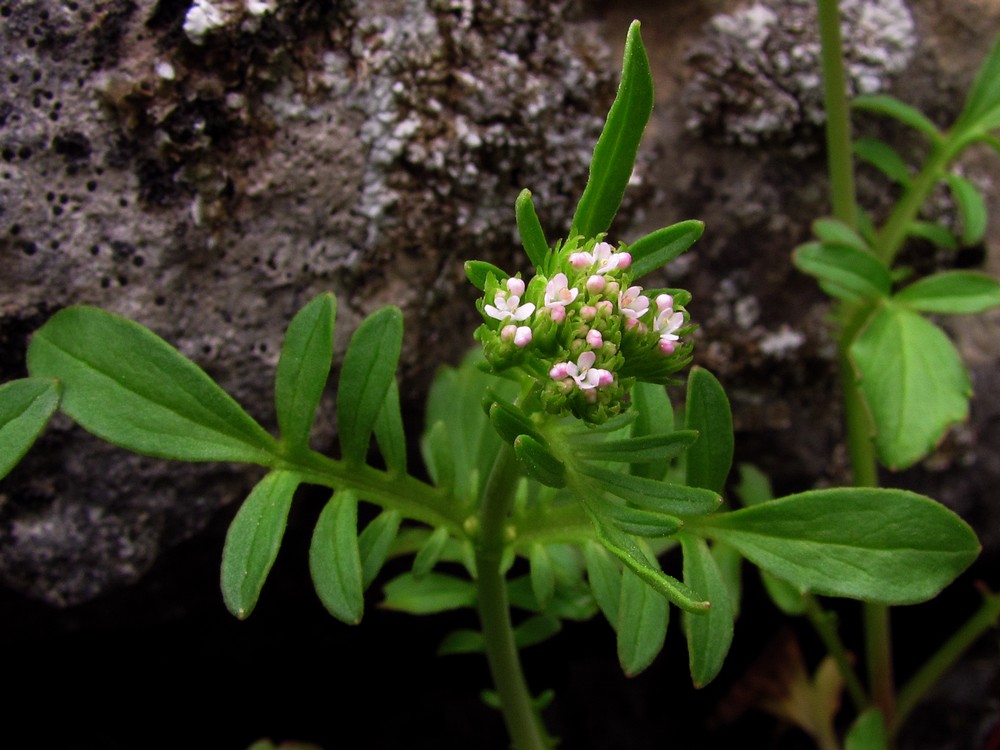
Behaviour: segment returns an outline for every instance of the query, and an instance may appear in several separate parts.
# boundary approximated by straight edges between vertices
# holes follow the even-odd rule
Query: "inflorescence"
[[[484,346],[487,363],[495,373],[517,367],[534,378],[543,409],[554,414],[571,414],[597,424],[628,408],[628,394],[636,380],[664,383],[671,382],[669,376],[689,363],[691,344],[683,339],[693,328],[683,304],[690,296],[681,290],[649,290],[632,284],[632,257],[624,246],[616,250],[600,237],[586,241],[578,237],[551,251],[537,274],[526,283],[519,275],[499,279],[492,273],[487,276],[483,297],[477,304],[485,322],[475,333]]]

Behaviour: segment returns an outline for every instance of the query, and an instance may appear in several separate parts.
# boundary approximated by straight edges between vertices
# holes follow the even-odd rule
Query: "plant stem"
[[[846,84],[843,59],[838,0],[818,0],[818,16],[821,44],[821,55],[823,79],[828,168],[831,184],[831,196],[833,215],[854,229],[857,223],[849,106],[847,101]]]
[[[857,226],[856,201],[851,143],[850,114],[847,99],[838,0],[818,0],[818,14],[822,51],[824,98],[827,121],[826,130],[833,215],[853,228]],[[871,435],[870,417],[859,390],[849,357],[849,347],[863,319],[863,311],[845,306],[840,311],[840,320],[843,325],[838,348],[840,375],[843,392],[847,437],[855,486],[878,486],[877,465]],[[888,608],[883,605],[865,603],[866,647],[869,685],[875,705],[881,709],[887,722],[891,722],[893,701],[892,659]]]
[[[501,570],[506,524],[511,508],[517,474],[516,461],[512,446],[504,442],[496,458],[484,491],[476,553],[478,604],[487,658],[500,701],[505,721],[514,746],[518,750],[544,750],[547,746],[533,706],[523,673],[513,634],[504,575]]]
[[[835,624],[835,615],[824,610],[814,596],[808,594],[804,596],[805,613],[822,640],[829,654],[834,660],[843,679],[848,692],[858,713],[864,711],[870,703],[869,699],[851,663],[851,659],[838,634]]]
[[[947,670],[951,668],[958,659],[982,634],[995,625],[1000,617],[1000,594],[986,592],[984,601],[978,610],[943,644],[908,682],[899,693],[895,716],[889,726],[890,737],[895,736],[906,719],[919,702]]]

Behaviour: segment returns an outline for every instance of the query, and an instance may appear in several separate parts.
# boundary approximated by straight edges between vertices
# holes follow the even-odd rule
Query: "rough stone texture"
[[[511,206],[519,189],[531,185],[544,222],[566,225],[615,84],[616,68],[593,26],[571,21],[565,3],[392,0],[358,3],[112,0],[93,3],[36,1],[0,3],[4,56],[0,63],[0,247],[5,283],[0,293],[1,374],[4,380],[22,375],[25,338],[54,311],[69,304],[97,304],[144,322],[201,364],[265,425],[272,425],[271,382],[283,330],[298,307],[320,290],[332,289],[338,296],[338,352],[361,316],[388,302],[404,308],[408,335],[401,373],[416,403],[437,360],[454,361],[471,342],[473,307],[460,262],[478,255],[509,263],[515,249]],[[0,488],[0,581],[20,591],[61,605],[82,601],[115,584],[135,580],[161,549],[195,532],[218,506],[242,494],[254,474],[230,467],[185,468],[111,452],[60,424]],[[329,446],[332,420],[328,409],[317,440]]]
[[[690,60],[696,71],[688,84],[685,100],[689,110],[688,128],[731,144],[756,145],[793,142],[800,148],[806,147],[817,127],[823,125],[824,116],[816,3],[812,0],[769,0],[711,17],[706,35],[692,52]],[[883,91],[894,76],[908,65],[917,41],[910,11],[901,0],[846,0],[840,4],[847,83],[851,94],[874,94]]]

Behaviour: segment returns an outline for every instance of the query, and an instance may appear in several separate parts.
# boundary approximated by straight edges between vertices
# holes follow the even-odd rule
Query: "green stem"
[[[829,654],[833,658],[844,681],[845,685],[858,713],[864,711],[870,703],[869,699],[851,663],[851,659],[838,634],[835,622],[835,615],[824,610],[814,596],[808,594],[804,596],[805,614],[822,640]]]
[[[946,146],[935,146],[932,150],[917,177],[908,185],[879,234],[875,251],[879,258],[890,268],[896,256],[906,239],[909,226],[917,217],[922,206],[944,171],[955,155],[955,148]]]
[[[850,118],[850,113],[847,98],[843,58],[838,0],[818,0],[818,16],[821,44],[821,54],[826,122],[826,136],[833,216],[854,228],[857,224]]]
[[[526,684],[513,634],[504,575],[501,569],[507,521],[511,510],[517,474],[516,460],[512,447],[504,442],[496,458],[484,491],[476,550],[478,604],[487,658],[500,701],[506,724],[514,746],[518,750],[544,750],[547,746]]]
[[[889,726],[890,737],[896,735],[906,719],[920,701],[942,676],[976,640],[990,628],[995,626],[1000,618],[1000,594],[987,593],[981,606],[939,649],[908,682],[899,693],[895,715]]]

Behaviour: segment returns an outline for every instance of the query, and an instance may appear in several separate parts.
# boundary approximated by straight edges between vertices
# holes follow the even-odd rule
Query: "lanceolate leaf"
[[[397,307],[385,307],[365,319],[354,333],[344,359],[337,396],[339,437],[344,460],[353,463],[363,463],[368,449],[371,434],[391,383],[394,378],[402,343],[403,329],[402,313]]]
[[[698,688],[705,686],[718,674],[727,655],[733,638],[733,615],[731,595],[711,552],[704,540],[694,536],[683,534],[680,538],[684,557],[684,581],[694,589],[705,593],[712,605],[707,614],[695,615],[684,613],[684,627],[688,645],[689,665],[693,683]]]
[[[403,611],[413,614],[429,614],[452,609],[475,606],[477,597],[475,585],[469,581],[444,574],[432,572],[417,580],[411,573],[404,573],[391,581],[384,587],[385,599],[381,605],[386,608]]]
[[[549,247],[535,210],[530,191],[526,189],[521,191],[515,203],[515,217],[522,244],[531,263],[538,269],[542,269]]]
[[[740,510],[691,520],[687,528],[730,544],[755,564],[796,586],[800,591],[855,598],[888,604],[906,604],[929,600],[968,566],[979,553],[979,545],[973,530],[955,514],[929,498],[902,490],[866,488],[838,488],[801,493]]]
[[[509,275],[501,269],[494,265],[484,261],[465,261],[464,268],[467,277],[472,284],[481,291],[485,291],[487,280],[491,273],[497,281],[502,281],[507,279]]]
[[[954,347],[942,331],[919,314],[895,304],[883,304],[874,311],[869,321],[851,346],[850,355],[858,370],[860,387],[875,424],[875,444],[881,460],[893,470],[908,467],[932,450],[951,424],[963,421],[967,417],[971,383]]]
[[[357,527],[358,497],[351,491],[338,491],[331,498],[321,512],[314,530],[309,551],[309,567],[315,589],[325,608],[336,618],[348,624],[358,624],[361,620],[364,608],[362,563],[360,557]]]
[[[912,176],[908,166],[896,150],[884,142],[874,139],[861,138],[854,142],[854,152],[861,159],[869,163],[889,178],[904,187],[909,186]]]
[[[427,575],[439,561],[445,546],[449,538],[448,530],[443,527],[439,527],[432,533],[418,551],[413,561],[412,572],[415,579],[420,579]]]
[[[529,552],[530,570],[530,579],[534,595],[541,609],[546,609],[554,594],[556,581],[552,561],[545,546],[539,543],[534,543],[531,547]]]
[[[581,458],[605,461],[641,463],[665,462],[677,457],[692,445],[698,438],[698,433],[693,430],[679,430],[665,434],[657,434],[599,443],[583,443],[576,449],[576,455]]]
[[[60,409],[92,433],[109,442],[142,454],[193,461],[235,461],[271,465],[278,448],[273,438],[238,405],[203,370],[149,330],[123,317],[92,307],[70,307],[55,314],[34,336],[28,351],[28,367],[32,377],[58,379],[64,388]]]
[[[603,524],[598,518],[594,523],[595,532],[600,543],[629,569],[656,591],[682,609],[696,614],[706,612],[710,606],[709,602],[704,600],[699,593],[664,572],[651,559],[649,554],[630,536],[613,527]]]
[[[0,387],[0,478],[6,476],[30,448],[58,406],[61,388],[57,381],[33,378],[25,378],[6,383]]]
[[[837,298],[853,301],[878,298],[888,295],[891,285],[891,277],[887,268],[871,253],[853,246],[824,243],[807,243],[796,248],[792,261],[799,270],[818,279],[825,292]]]
[[[626,675],[630,677],[637,675],[651,664],[662,649],[669,621],[669,602],[626,567],[622,572],[620,599],[618,608],[617,641],[619,662]]]
[[[732,416],[727,396],[719,381],[708,371],[698,366],[691,370],[688,380],[685,416],[687,430],[699,433],[699,439],[686,452],[687,485],[708,489],[721,494],[731,467],[734,447]]]
[[[990,53],[979,71],[967,98],[963,111],[953,127],[954,131],[985,133],[1000,126],[1000,36],[995,41]]]
[[[588,477],[593,487],[622,498],[641,508],[683,517],[710,513],[717,509],[721,502],[720,496],[712,490],[675,484],[612,472],[603,467],[581,464],[579,468],[581,473]]]
[[[855,98],[852,102],[853,107],[890,116],[911,127],[929,136],[935,142],[941,138],[937,127],[924,115],[912,106],[890,96],[886,95],[863,95]]]
[[[236,515],[228,531],[224,547],[221,571],[221,586],[225,603],[230,612],[241,620],[247,618],[256,605],[263,585],[277,555],[286,526],[287,517],[295,491],[300,481],[299,475],[283,470],[277,470],[269,473],[257,484]]]
[[[635,438],[664,435],[673,432],[674,422],[673,408],[664,386],[651,383],[639,382],[633,387],[632,396],[634,407],[633,411],[638,415],[633,425],[631,434]],[[663,464],[649,464],[642,461],[630,465],[630,474],[653,479],[663,479],[667,466]]]
[[[962,240],[965,245],[973,245],[983,240],[986,231],[988,215],[985,201],[978,188],[966,179],[954,174],[948,174],[945,178],[958,206],[963,225]]]
[[[920,238],[937,245],[942,248],[948,250],[955,250],[959,247],[957,239],[948,228],[938,223],[919,221],[912,221],[907,226],[907,232],[908,236]]]
[[[688,220],[656,231],[641,238],[627,247],[632,259],[632,271],[636,279],[661,267],[689,249],[701,236],[704,230],[704,225],[701,221]]]
[[[915,282],[902,290],[893,297],[893,301],[919,312],[949,314],[966,314],[979,313],[1000,306],[1000,282],[988,275],[982,273],[969,271],[945,271],[924,278]]]
[[[386,510],[381,513],[365,527],[358,537],[358,546],[362,569],[362,582],[365,589],[370,586],[384,563],[398,532],[402,516],[397,510]]]
[[[621,581],[621,568],[602,546],[589,540],[584,547],[584,552],[588,582],[598,605],[607,620],[613,627],[617,628]]]
[[[653,107],[653,88],[649,63],[641,39],[638,22],[632,22],[626,40],[621,82],[592,158],[588,182],[574,214],[570,236],[582,235],[588,239],[606,231],[617,211],[631,176],[639,143]]]
[[[390,382],[383,404],[379,411],[374,427],[374,432],[379,449],[385,461],[387,469],[391,472],[402,475],[407,472],[407,449],[404,428],[402,420],[398,387],[394,377]]]
[[[848,246],[864,252],[870,252],[871,248],[867,241],[855,230],[840,220],[832,218],[822,218],[813,222],[812,228],[815,235],[824,243],[843,246]]]
[[[288,327],[281,355],[277,366],[275,385],[276,411],[282,438],[292,451],[306,450],[317,407],[329,376],[333,352],[333,335],[336,311],[336,300],[332,294],[320,294],[298,312]]]

